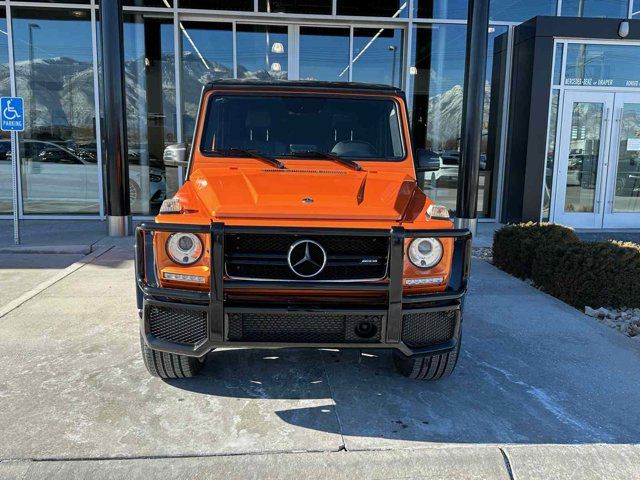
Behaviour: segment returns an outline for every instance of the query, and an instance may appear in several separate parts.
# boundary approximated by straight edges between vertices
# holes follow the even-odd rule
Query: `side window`
[[[389,115],[389,130],[391,137],[392,148],[394,156],[398,157],[402,156],[403,149],[402,144],[401,136],[399,126],[399,121],[396,109],[392,108]]]

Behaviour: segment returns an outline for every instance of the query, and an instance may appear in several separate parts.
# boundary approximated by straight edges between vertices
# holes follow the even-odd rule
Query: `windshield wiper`
[[[361,166],[356,162],[352,160],[333,154],[333,153],[312,150],[308,151],[296,151],[286,155],[298,157],[311,156],[321,157],[326,159],[333,160],[354,169],[354,170],[359,171],[361,170]]]
[[[210,153],[222,156],[227,155],[239,155],[253,158],[261,160],[267,163],[280,169],[287,169],[284,163],[274,158],[269,157],[258,153],[254,151],[247,150],[235,148],[227,148],[225,149],[219,149],[211,150],[206,153]]]

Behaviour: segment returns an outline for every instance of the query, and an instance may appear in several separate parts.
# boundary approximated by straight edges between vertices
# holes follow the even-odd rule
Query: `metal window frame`
[[[101,219],[105,219],[104,197],[105,199],[103,171],[102,141],[101,124],[100,95],[100,85],[98,59],[97,26],[97,10],[91,8],[91,20],[92,50],[93,71],[94,83],[94,98],[96,143],[98,174],[99,215]]]
[[[515,31],[515,27],[509,26],[507,32],[507,61],[505,67],[505,83],[504,100],[502,108],[502,121],[500,126],[501,132],[498,156],[498,174],[496,178],[498,185],[496,192],[494,215],[478,219],[479,223],[495,223],[499,221],[502,212],[503,198],[506,170],[506,160],[508,129],[508,122],[510,107],[510,101],[511,83],[513,72],[513,54]]]
[[[634,0],[628,0],[627,4],[628,6],[627,18],[632,20],[633,16],[633,8]],[[560,17],[561,15],[562,17],[562,6],[563,0],[558,0],[557,3],[557,7],[556,16]]]

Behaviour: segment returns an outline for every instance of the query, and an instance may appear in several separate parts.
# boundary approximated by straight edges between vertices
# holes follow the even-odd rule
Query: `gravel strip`
[[[487,261],[487,262],[492,263],[493,259],[492,247],[472,247],[472,257]]]
[[[617,330],[630,337],[636,337],[640,338],[640,308],[621,308],[617,309],[611,308],[604,308],[594,309],[587,306],[584,313],[590,316],[596,318],[606,325]]]

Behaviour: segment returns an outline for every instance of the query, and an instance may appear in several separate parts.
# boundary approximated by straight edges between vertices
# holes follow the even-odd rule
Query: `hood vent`
[[[348,173],[345,171],[317,170],[288,169],[263,169],[262,172],[267,173],[293,174],[297,173],[310,174],[340,175],[345,175]]]

